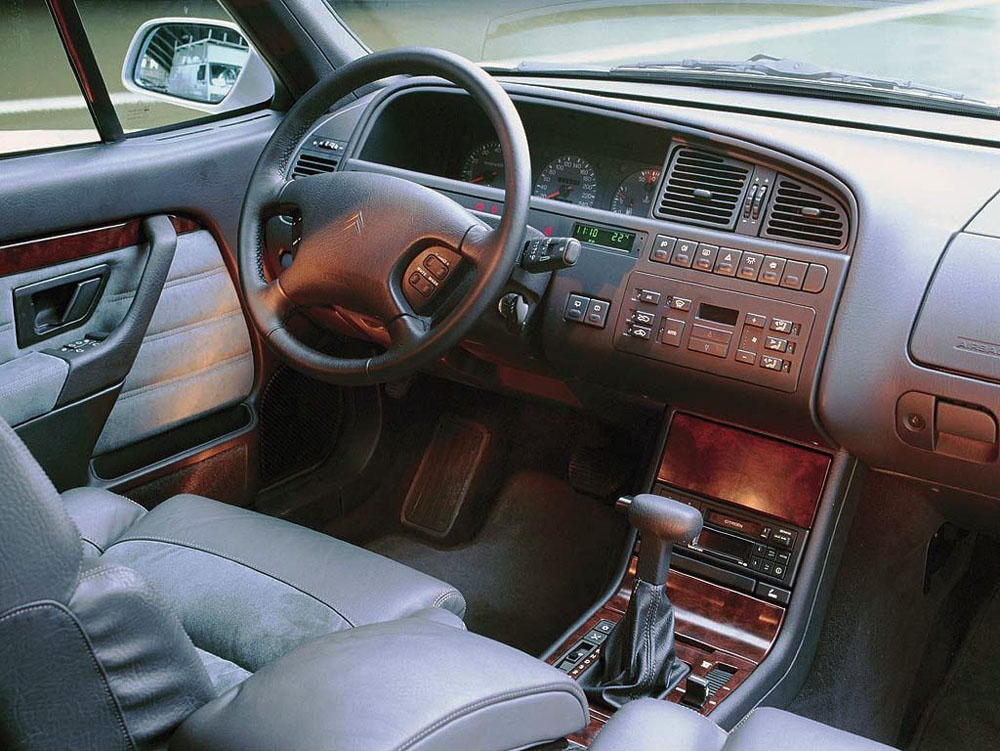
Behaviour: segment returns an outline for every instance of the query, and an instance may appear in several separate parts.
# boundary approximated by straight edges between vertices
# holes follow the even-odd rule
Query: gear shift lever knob
[[[664,585],[668,574],[672,546],[677,543],[687,543],[695,539],[701,531],[703,520],[701,513],[695,508],[676,500],[652,494],[641,494],[636,496],[619,498],[617,508],[626,510],[631,524],[637,528],[641,536],[637,575],[643,580],[654,585]]]

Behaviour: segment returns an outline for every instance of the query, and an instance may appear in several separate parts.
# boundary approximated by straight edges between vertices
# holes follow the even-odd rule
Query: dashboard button
[[[780,283],[782,273],[786,263],[785,259],[771,256],[767,256],[762,263],[760,274],[758,281],[764,284],[776,286]]]
[[[703,339],[710,341],[727,344],[731,342],[732,338],[732,332],[714,329],[701,325],[695,325],[692,331],[692,337]]]
[[[660,338],[660,343],[671,346],[680,346],[681,340],[686,323],[681,320],[666,317]]]
[[[563,316],[567,320],[582,322],[590,303],[590,298],[577,294],[570,294],[568,298],[566,309]]]
[[[766,316],[759,314],[751,313],[747,313],[745,319],[745,325],[762,328],[766,325]]]
[[[806,273],[808,268],[808,264],[797,261],[789,260],[785,265],[784,271],[781,277],[780,286],[786,288],[798,290],[802,288]]]
[[[792,321],[781,319],[773,319],[770,326],[770,329],[779,333],[791,333],[794,325]]]
[[[599,328],[604,328],[606,321],[610,302],[598,299],[591,299],[585,315],[584,322],[587,325]]]
[[[777,587],[773,587],[763,582],[759,582],[756,587],[754,595],[779,604],[784,605],[790,601],[791,593],[787,590]]]
[[[689,299],[675,296],[670,298],[669,303],[669,307],[681,311],[689,311],[692,306],[692,301]]]
[[[736,361],[742,363],[752,365],[756,363],[757,356],[756,352],[740,349],[736,353]]]
[[[764,258],[762,254],[748,252],[744,252],[736,274],[739,278],[751,281],[756,281]]]
[[[671,254],[674,249],[676,242],[676,238],[671,237],[664,235],[656,235],[650,255],[650,260],[660,263],[669,263]]]
[[[719,250],[719,246],[704,243],[700,243],[697,247],[693,267],[701,271],[710,272],[714,269],[716,258]]]
[[[810,264],[804,280],[803,290],[812,293],[820,293],[824,289],[828,271],[825,266],[818,264]]]
[[[637,292],[637,297],[641,302],[650,303],[648,304],[658,305],[661,297],[660,293],[652,290],[639,289]]]
[[[788,348],[788,341],[782,338],[771,336],[766,336],[764,343],[764,349],[785,353]]]
[[[728,353],[728,345],[724,343],[710,341],[691,337],[688,342],[688,349],[694,351],[725,359]]]
[[[415,271],[410,276],[408,280],[410,285],[416,289],[421,294],[426,297],[430,297],[434,291],[434,286],[430,281],[421,274]]]
[[[696,251],[697,246],[697,242],[690,240],[678,239],[673,252],[670,263],[676,266],[688,268],[692,265]]]
[[[718,254],[714,269],[714,273],[725,276],[734,277],[738,268],[743,252],[736,249],[722,247]]]
[[[771,370],[778,371],[782,371],[786,362],[783,359],[775,356],[765,355],[761,359],[761,367]]]
[[[655,315],[644,311],[637,310],[632,312],[631,321],[643,325],[650,326],[654,323]]]
[[[434,277],[440,281],[444,280],[448,275],[449,271],[448,267],[439,256],[432,254],[426,257],[423,261],[424,268],[431,273]]]
[[[633,324],[627,329],[626,334],[639,339],[647,340],[647,341],[651,339],[651,329],[652,328]]]

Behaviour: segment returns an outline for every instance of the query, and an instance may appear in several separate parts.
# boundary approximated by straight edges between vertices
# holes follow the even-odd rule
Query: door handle
[[[18,346],[23,348],[85,322],[93,313],[107,280],[110,268],[106,263],[17,288],[13,292],[14,313]]]
[[[84,348],[77,352],[52,352],[70,362],[70,372],[56,405],[62,406],[123,381],[132,367],[160,296],[172,262],[177,243],[177,234],[170,219],[165,215],[156,215],[143,220],[142,226],[148,247],[148,257],[129,309],[120,323],[95,346]]]

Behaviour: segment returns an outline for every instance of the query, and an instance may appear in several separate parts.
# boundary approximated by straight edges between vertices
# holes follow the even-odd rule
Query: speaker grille
[[[313,467],[328,457],[338,438],[343,416],[342,392],[340,387],[312,379],[282,364],[273,374],[264,389],[260,410],[260,440],[259,463],[261,482],[265,486]]]

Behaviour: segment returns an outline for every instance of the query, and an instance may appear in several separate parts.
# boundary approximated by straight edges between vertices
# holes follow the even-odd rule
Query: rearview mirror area
[[[123,65],[122,80],[128,90],[187,107],[212,112],[221,112],[257,105],[270,100],[274,94],[274,82],[269,70],[235,24],[205,19],[172,18],[151,20],[143,24],[134,35]]]

